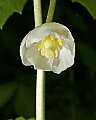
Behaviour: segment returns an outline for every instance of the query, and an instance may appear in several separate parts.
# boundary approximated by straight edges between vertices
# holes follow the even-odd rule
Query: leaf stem
[[[57,0],[50,0],[50,3],[47,16],[46,23],[51,22],[53,19],[55,9],[56,1]]]
[[[45,78],[44,75],[45,77],[45,72],[43,70],[39,70],[38,68],[37,72],[37,76],[36,87],[36,120],[45,120]],[[34,13],[35,23],[35,27],[36,27],[42,24],[42,15],[41,4],[41,0],[33,0],[34,4]]]

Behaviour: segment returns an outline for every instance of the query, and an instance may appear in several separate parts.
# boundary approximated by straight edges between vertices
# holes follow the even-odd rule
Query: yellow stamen
[[[40,51],[41,55],[46,57],[46,58],[50,59],[54,57],[58,57],[58,49],[61,49],[62,47],[62,40],[58,38],[53,38],[55,37],[49,35],[41,41],[38,47],[38,51]]]

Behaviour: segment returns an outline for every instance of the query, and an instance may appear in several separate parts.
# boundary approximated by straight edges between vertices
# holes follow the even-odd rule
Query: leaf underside
[[[28,0],[0,0],[0,28],[2,28],[6,21],[10,16],[11,15],[15,12],[20,13],[18,14],[22,14],[22,11],[24,6],[27,1]]]

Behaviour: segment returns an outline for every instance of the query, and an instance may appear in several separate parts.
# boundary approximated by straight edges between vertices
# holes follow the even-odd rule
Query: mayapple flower
[[[20,46],[20,54],[22,62],[25,66],[29,66],[33,65],[35,69],[40,69],[46,71],[53,71],[53,72],[58,74],[65,70],[69,67],[73,65],[74,64],[75,50],[75,46],[74,39],[71,34],[71,33],[68,28],[61,24],[53,22],[49,23],[47,23],[40,25],[42,26],[37,27],[28,33],[24,38]]]

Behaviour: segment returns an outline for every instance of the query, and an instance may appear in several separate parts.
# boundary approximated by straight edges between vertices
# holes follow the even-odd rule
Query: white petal
[[[69,39],[63,39],[62,41],[63,45],[65,48],[70,50],[71,54],[75,55],[75,45],[74,41],[72,41]]]
[[[32,46],[28,48],[27,53],[26,51],[26,56],[27,60],[32,64],[30,65],[33,65],[35,69],[41,69],[45,71],[50,71],[51,69],[51,65],[52,67],[51,63],[48,62],[50,61],[46,58],[42,56],[41,55],[38,50],[38,48],[37,50],[38,45],[39,44],[35,43],[33,44],[32,45]]]
[[[59,58],[54,58],[53,64],[52,67],[52,71],[55,73],[59,74],[63,71],[67,69],[69,67],[73,65],[74,61],[74,55],[72,55],[70,51],[63,47],[60,51],[59,56]],[[58,64],[57,65],[57,63],[58,63]]]
[[[25,42],[26,42],[26,37],[27,37],[26,35],[21,43],[20,48],[20,54],[22,62],[25,66],[30,66],[31,65],[27,59],[26,58],[26,52],[27,50]]]
[[[55,37],[56,38],[64,38],[62,39],[66,38],[71,39],[73,42],[74,40],[68,28],[63,25],[58,23],[52,22],[53,23],[48,23],[42,24],[42,25],[37,27],[33,30],[31,31],[27,34],[26,47],[29,47],[32,43],[36,42],[40,42],[39,41],[44,39],[46,36],[51,35]]]

